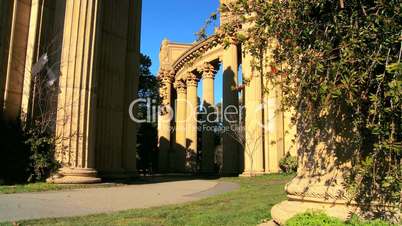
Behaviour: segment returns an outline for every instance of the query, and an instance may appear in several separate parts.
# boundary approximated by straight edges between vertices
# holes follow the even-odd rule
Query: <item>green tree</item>
[[[353,151],[352,170],[347,179],[349,190],[357,202],[365,206],[373,201],[400,205],[401,194],[402,122],[402,72],[401,68],[402,26],[402,3],[398,0],[352,0],[348,1],[316,0],[298,0],[276,1],[254,0],[238,0],[222,6],[221,12],[232,15],[232,20],[222,26],[218,34],[224,44],[234,40],[242,44],[243,50],[253,55],[256,60],[254,67],[267,79],[281,86],[285,95],[282,107],[296,109],[295,121],[304,137],[300,139],[301,146],[307,150],[313,150],[309,145],[313,139],[317,139],[317,133],[330,137],[337,148],[340,162],[345,151]],[[268,46],[277,41],[273,62],[268,62],[265,53]],[[272,69],[265,72],[266,66]]]
[[[156,77],[151,73],[150,69],[152,62],[149,56],[141,54],[140,63],[139,86],[138,91],[138,98],[146,99],[150,101],[155,105],[159,103],[159,83]],[[149,105],[142,102],[139,106],[138,115],[141,119],[145,119],[147,116],[147,112],[153,109],[149,109]]]

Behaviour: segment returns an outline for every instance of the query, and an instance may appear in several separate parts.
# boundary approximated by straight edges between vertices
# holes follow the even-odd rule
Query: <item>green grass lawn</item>
[[[239,183],[241,188],[235,191],[186,204],[174,205],[156,208],[132,210],[115,213],[95,215],[81,217],[27,221],[17,222],[21,225],[173,225],[204,225],[208,226],[215,225],[230,225],[234,226],[247,225],[256,225],[260,223],[265,219],[271,219],[270,210],[272,206],[281,201],[286,199],[284,189],[284,185],[293,177],[290,175],[268,175],[254,178],[226,178],[221,180]]]
[[[31,184],[11,185],[12,186],[6,185],[1,185],[0,188],[0,194],[12,194],[16,193],[37,192],[52,191],[61,190],[77,189],[84,188],[90,188],[103,187],[114,186],[118,186],[118,184],[99,184],[77,185],[66,185],[43,183],[33,183]]]

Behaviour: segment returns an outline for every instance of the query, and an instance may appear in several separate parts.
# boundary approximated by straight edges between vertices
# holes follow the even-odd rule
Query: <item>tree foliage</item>
[[[346,1],[316,0],[285,0],[281,1],[249,0],[238,0],[222,6],[221,12],[231,14],[232,20],[222,26],[218,35],[226,44],[234,40],[240,43],[244,51],[253,55],[257,62],[254,66],[266,79],[274,81],[281,86],[285,96],[283,103],[284,108],[296,108],[295,118],[299,131],[303,131],[304,137],[300,139],[301,147],[308,151],[312,140],[325,136],[336,146],[338,161],[352,161],[352,170],[347,176],[346,180],[350,192],[358,203],[365,204],[375,201],[383,203],[400,204],[401,194],[402,108],[402,72],[401,68],[402,22],[402,3],[398,0],[350,0]],[[274,50],[274,61],[269,61],[266,52],[268,46],[272,47],[272,43],[276,43]],[[341,152],[354,152],[351,156]],[[268,72],[262,69],[269,67]]]
[[[140,59],[140,68],[139,81],[138,94],[138,98],[143,99],[150,101],[151,105],[154,100],[154,104],[158,104],[160,100],[159,99],[159,83],[156,77],[151,73],[150,69],[152,62],[149,56],[141,54]],[[152,110],[149,104],[140,102],[142,103],[139,104],[138,115],[140,119],[144,119],[147,117],[148,111]]]

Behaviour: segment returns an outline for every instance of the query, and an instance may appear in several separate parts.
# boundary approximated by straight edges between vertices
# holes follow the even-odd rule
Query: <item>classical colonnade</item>
[[[296,133],[290,121],[291,113],[281,111],[280,104],[282,93],[280,89],[274,85],[265,83],[260,75],[253,70],[252,59],[249,54],[243,54],[240,47],[234,43],[228,47],[224,47],[215,36],[191,45],[174,43],[167,40],[163,41],[160,54],[160,70],[158,76],[161,82],[160,91],[163,109],[160,113],[158,123],[159,149],[159,167],[160,171],[192,172],[196,170],[195,166],[197,153],[202,153],[198,168],[203,173],[214,173],[215,146],[212,132],[197,123],[197,118],[203,121],[201,118],[215,109],[215,93],[214,80],[219,67],[222,67],[223,75],[223,104],[223,131],[223,144],[221,174],[240,174],[247,175],[279,172],[279,161],[288,152],[295,156],[296,148],[293,141]],[[198,101],[197,87],[202,82],[202,103]],[[244,126],[243,135],[238,132],[228,131],[235,126]],[[197,117],[202,104],[204,111]],[[242,84],[240,84],[239,72],[241,68]],[[239,106],[239,99],[243,101],[243,105]],[[244,141],[244,146],[238,143]]]

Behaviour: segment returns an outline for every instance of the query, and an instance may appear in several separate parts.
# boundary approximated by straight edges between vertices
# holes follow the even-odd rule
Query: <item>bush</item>
[[[297,170],[298,163],[297,162],[297,158],[293,156],[291,156],[289,152],[285,155],[285,157],[280,160],[279,165],[280,169],[285,173],[295,173]]]
[[[30,182],[45,181],[52,173],[57,171],[60,166],[59,162],[56,161],[55,156],[55,151],[54,140],[51,136],[44,132],[42,132],[36,128],[25,130],[26,139],[25,143],[29,148],[29,165],[27,169],[29,176],[26,181]]]
[[[388,226],[393,225],[387,222],[378,220],[372,221],[363,221],[359,218],[355,216],[354,216],[349,220],[347,222],[343,222],[340,220],[336,218],[327,216],[326,214],[319,212],[309,212],[295,216],[286,222],[286,226],[318,226],[316,225],[325,226]]]

